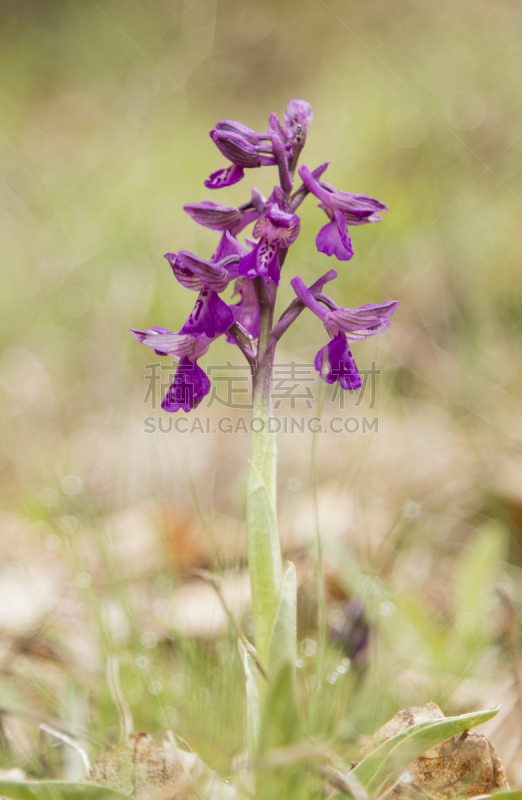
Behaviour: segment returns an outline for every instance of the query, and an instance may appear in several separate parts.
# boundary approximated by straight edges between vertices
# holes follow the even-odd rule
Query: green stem
[[[270,343],[275,298],[267,284],[257,286],[261,312],[259,345],[259,359],[253,382],[253,406],[250,471],[248,485],[247,510],[247,538],[255,641],[258,658],[265,668],[268,664],[271,632],[278,606],[282,579],[282,564],[277,519],[276,490],[277,468],[276,435],[270,428],[272,407],[271,396],[271,381],[275,343]]]
[[[315,687],[310,716],[310,728],[313,733],[317,725],[319,709],[325,672],[326,648],[327,644],[326,603],[323,564],[323,552],[318,500],[317,473],[317,461],[318,433],[314,432],[312,440],[311,467],[311,478],[315,516],[317,559],[316,573],[318,606],[318,633]],[[325,394],[325,384],[322,380],[319,386],[318,409],[318,415],[321,419]]]

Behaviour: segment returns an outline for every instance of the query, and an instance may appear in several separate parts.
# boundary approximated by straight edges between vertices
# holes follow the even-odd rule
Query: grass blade
[[[249,750],[251,757],[257,752],[259,737],[261,715],[260,704],[260,695],[258,681],[258,670],[254,659],[248,652],[241,641],[239,639],[238,647],[245,675],[245,685],[247,709],[247,719]]]
[[[20,781],[0,780],[0,795],[15,800],[128,800],[128,796],[106,787],[92,783],[71,783],[59,781]]]

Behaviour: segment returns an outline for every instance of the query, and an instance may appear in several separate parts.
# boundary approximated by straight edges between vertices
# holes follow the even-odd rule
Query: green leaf
[[[15,800],[128,800],[128,796],[103,786],[92,783],[72,783],[57,781],[18,781],[0,780],[0,795]]]
[[[271,678],[263,712],[259,745],[259,754],[264,755],[300,742],[302,737],[295,683],[295,664],[287,660],[282,660],[272,678]],[[256,777],[256,800],[272,800],[280,797],[286,800],[300,800],[304,786],[305,768],[301,764],[275,768],[265,767]]]
[[[251,757],[257,752],[261,719],[260,696],[258,682],[259,671],[253,657],[249,654],[240,640],[238,640],[238,647],[244,670],[245,676],[245,686],[247,706],[247,717],[249,749]]]
[[[393,786],[407,766],[427,750],[470,728],[487,721],[498,713],[499,708],[490,710],[418,723],[384,742],[358,764],[352,773],[371,795],[378,795]]]
[[[271,678],[263,712],[259,749],[262,754],[271,750],[293,744],[301,739],[301,733],[294,675],[295,664],[286,659],[281,661],[273,677]]]
[[[522,788],[517,789],[501,789],[488,794],[479,795],[471,800],[485,800],[491,798],[491,800],[522,800]],[[463,797],[461,798],[455,798],[455,800],[467,800],[467,798]]]
[[[287,572],[284,577],[281,592],[281,598],[271,634],[269,664],[269,673],[274,675],[280,662],[285,659],[294,664],[294,675],[297,656],[297,583],[295,566],[289,561]]]
[[[490,796],[493,800],[522,800],[522,788],[517,789],[509,790],[500,790],[492,793]]]

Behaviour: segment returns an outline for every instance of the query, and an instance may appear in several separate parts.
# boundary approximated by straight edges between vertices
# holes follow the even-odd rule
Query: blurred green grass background
[[[179,554],[188,554],[184,571],[201,560],[186,531],[195,525],[206,532],[205,549],[215,568],[230,567],[244,556],[242,520],[247,438],[145,434],[144,418],[156,412],[143,403],[145,354],[126,330],[155,324],[178,329],[194,298],[175,285],[162,253],[186,248],[208,258],[216,240],[182,213],[184,202],[218,198],[202,186],[205,177],[224,163],[207,134],[217,119],[233,118],[262,131],[271,110],[281,114],[290,97],[306,97],[316,110],[304,157],[311,168],[329,158],[328,180],[341,189],[377,196],[391,208],[381,224],[353,230],[355,259],[337,266],[313,246],[321,214],[310,201],[302,207],[303,227],[284,272],[311,280],[334,265],[340,269],[333,297],[347,307],[394,298],[401,302],[390,334],[356,349],[362,368],[377,356],[379,435],[321,438],[318,463],[320,508],[332,582],[330,601],[339,614],[347,597],[364,601],[373,632],[370,665],[363,676],[332,678],[328,733],[355,747],[358,732],[372,730],[401,705],[435,699],[458,711],[511,679],[501,609],[490,590],[499,580],[511,587],[517,603],[522,539],[521,364],[522,356],[521,298],[522,8],[519,3],[356,0],[276,0],[17,1],[0,6],[0,246],[3,268],[0,275],[0,401],[3,604],[3,689],[6,703],[33,707],[95,731],[99,742],[117,739],[117,714],[104,678],[104,657],[119,652],[124,689],[132,701],[136,726],[155,731],[172,723],[224,772],[242,745],[242,683],[232,633],[217,649],[176,633],[163,606],[180,582]],[[282,533],[286,550],[302,558],[302,585],[314,568],[308,536],[310,438],[280,436]],[[148,526],[168,555],[122,567],[105,536],[115,521],[119,540]],[[284,341],[281,357],[310,362],[319,346],[319,329],[301,320]],[[24,763],[40,774],[34,734],[16,730],[5,763]],[[26,664],[42,656],[24,644],[28,635],[48,644],[75,668],[46,667],[44,678]],[[253,185],[270,194],[271,169],[218,193],[226,205],[245,202]],[[77,651],[68,616],[52,616],[64,601],[82,618],[88,660]],[[238,360],[233,348],[221,342],[206,360]],[[19,610],[8,581],[34,598]],[[47,594],[38,583],[38,567],[51,576]],[[81,492],[65,482],[71,474],[80,478]],[[343,654],[332,645],[332,670]],[[292,298],[284,282],[280,308]]]

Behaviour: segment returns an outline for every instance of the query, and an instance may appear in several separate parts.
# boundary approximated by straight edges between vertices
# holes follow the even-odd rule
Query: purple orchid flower
[[[209,378],[201,367],[197,363],[197,359],[207,351],[213,339],[203,334],[196,336],[186,332],[185,325],[180,333],[172,332],[162,327],[151,327],[146,331],[130,330],[138,341],[153,349],[159,355],[163,356],[170,355],[179,359],[176,375],[161,405],[166,412],[175,412],[181,410],[187,413],[198,406],[202,399],[209,393],[211,385]]]
[[[292,146],[298,145],[303,147],[305,143],[308,127],[313,119],[313,109],[307,101],[300,99],[293,99],[288,104],[286,108],[286,112],[283,116],[285,125],[283,126],[276,114],[272,113],[269,118],[269,128],[272,132],[276,133],[280,140],[291,150]]]
[[[210,260],[210,264],[222,263],[224,261],[233,257],[238,257],[237,262],[249,252],[249,250],[227,231],[225,231],[221,238],[217,248]],[[237,277],[237,270],[230,269],[231,278],[233,277]]]
[[[380,211],[388,211],[387,207],[381,202],[365,195],[360,195],[339,191],[326,182],[316,180],[307,166],[303,165],[299,170],[299,174],[306,188],[318,198],[321,202],[319,206],[329,216],[330,222],[319,231],[316,241],[318,251],[330,256],[335,255],[339,260],[348,261],[353,257],[353,251],[347,225],[359,225],[381,221]]]
[[[241,298],[239,302],[231,306],[235,321],[254,339],[257,339],[259,335],[260,319],[260,312],[259,303],[252,278],[239,277],[235,286],[234,296],[240,295]],[[227,332],[227,340],[232,344],[236,343],[234,339]]]
[[[222,120],[217,123],[214,130],[228,133],[232,133],[241,137],[252,144],[257,145],[260,140],[260,135],[249,127],[240,122],[229,120]]]
[[[303,147],[306,141],[307,130],[309,125],[313,119],[313,113],[312,108],[307,101],[300,99],[294,99],[288,103],[284,117],[287,135],[289,142],[293,145],[299,145]]]
[[[200,203],[193,203],[187,204],[183,207],[185,212],[197,223],[212,230],[223,233],[228,231],[233,236],[237,236],[242,230],[259,217],[258,211],[254,208],[247,210],[226,206],[210,201],[204,201]]]
[[[181,332],[196,335],[205,335],[211,339],[223,334],[234,322],[234,314],[228,305],[221,300],[218,294],[226,289],[231,279],[237,276],[236,266],[239,261],[239,256],[234,255],[224,259],[216,264],[204,261],[186,251],[181,251],[177,254],[168,253],[164,256],[169,262],[176,278],[183,286],[199,293],[195,306]]]
[[[240,123],[226,120],[217,123],[215,128],[209,133],[212,139],[222,154],[231,162],[231,166],[212,173],[204,185],[208,188],[215,189],[233,185],[241,180],[244,176],[244,169],[275,165],[277,163],[273,155],[271,140],[267,134],[261,135]]]
[[[350,349],[349,343],[357,342],[386,331],[391,325],[390,319],[398,305],[396,300],[374,305],[368,304],[356,309],[339,308],[330,298],[323,294],[313,295],[299,276],[290,282],[300,301],[319,317],[331,338],[329,344],[320,349],[315,358],[315,368],[327,383],[332,384],[338,381],[343,389],[352,390],[360,388],[362,384],[361,378]]]
[[[259,276],[264,278],[269,283],[279,284],[280,272],[279,251],[281,247],[288,248],[297,238],[300,228],[300,218],[296,215],[282,211],[276,204],[270,203],[267,208],[266,214],[256,222],[252,235],[259,240],[254,249],[242,258],[238,268],[239,275],[251,278]]]

